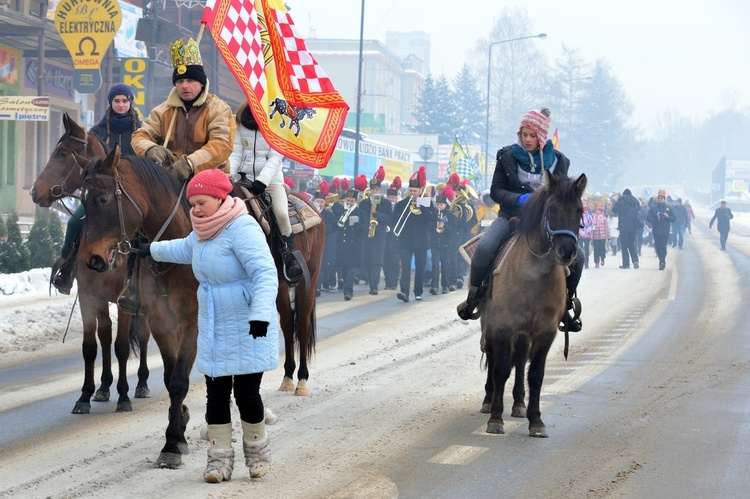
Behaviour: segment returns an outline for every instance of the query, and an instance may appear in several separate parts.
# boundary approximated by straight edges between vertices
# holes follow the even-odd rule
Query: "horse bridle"
[[[567,236],[572,237],[577,247],[578,245],[578,236],[575,232],[565,229],[558,229],[556,230],[552,229],[549,223],[549,207],[545,208],[544,220],[545,234],[549,247],[547,251],[541,255],[535,254],[528,241],[528,235],[526,236],[526,240],[529,251],[535,256],[539,258],[542,258],[548,255],[552,250],[554,246],[553,239],[556,236]]]
[[[61,182],[50,187],[49,191],[52,198],[57,199],[62,206],[66,209],[71,216],[75,216],[68,206],[61,200],[65,197],[70,197],[80,199],[80,197],[74,193],[68,192],[66,186],[66,182],[78,166],[77,157],[82,157],[86,159],[88,143],[88,135],[83,139],[76,137],[69,130],[60,140],[57,145],[59,146],[66,137],[83,144],[82,155],[78,155],[76,152],[72,151],[73,156],[73,161],[71,167]]]

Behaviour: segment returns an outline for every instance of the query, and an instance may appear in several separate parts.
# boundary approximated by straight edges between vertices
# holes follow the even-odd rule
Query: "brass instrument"
[[[349,217],[356,206],[357,205],[353,205],[347,209],[342,215],[337,223],[338,227],[340,228],[344,228]]]
[[[449,208],[457,218],[468,222],[473,216],[474,212],[472,207],[467,203],[471,199],[478,199],[478,194],[471,186],[467,185],[461,190],[459,190],[454,200],[450,203]]]
[[[371,206],[368,233],[367,238],[374,238],[376,229],[378,225],[378,222],[375,217],[376,208],[380,203],[382,198],[382,194],[372,194],[370,197]]]
[[[410,202],[406,205],[395,225],[393,229],[393,232],[395,236],[399,237],[408,219],[411,214],[418,215],[422,214],[421,208],[417,204],[416,198],[411,198]],[[424,194],[429,187],[429,184],[422,189],[422,191],[418,197],[424,197]]]
[[[437,216],[437,222],[436,231],[439,235],[443,233],[445,229],[444,224],[445,226],[445,222],[443,218],[443,213],[442,215],[443,210],[439,210]]]

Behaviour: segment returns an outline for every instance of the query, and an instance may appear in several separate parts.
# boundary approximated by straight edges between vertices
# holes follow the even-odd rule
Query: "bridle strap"
[[[546,257],[553,249],[553,238],[556,236],[567,236],[572,237],[577,246],[578,240],[578,236],[575,232],[565,229],[554,230],[550,227],[548,215],[549,211],[547,207],[544,216],[544,226],[546,238],[549,246],[547,251],[540,255],[535,253],[531,247],[527,233],[526,238],[527,246],[529,250],[535,257],[540,258]]]
[[[66,182],[78,166],[77,162],[75,158],[77,153],[73,152],[73,164],[61,182],[50,187],[49,193],[53,198],[58,199],[59,203],[66,209],[71,216],[74,216],[70,208],[61,200],[65,197],[70,197],[80,199],[80,196],[67,191]],[[82,155],[78,155],[85,158],[87,155],[88,135],[83,139],[77,137],[73,135],[68,131],[66,135],[68,139],[76,141],[83,144]],[[65,137],[65,136],[58,141],[58,147]]]

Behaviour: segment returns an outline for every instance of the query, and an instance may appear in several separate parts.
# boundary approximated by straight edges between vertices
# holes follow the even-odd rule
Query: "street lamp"
[[[490,94],[491,65],[492,59],[492,47],[499,44],[528,39],[535,38],[545,39],[547,35],[544,33],[497,41],[493,42],[489,44],[488,66],[487,75],[487,93],[486,126],[485,149],[484,182],[484,188],[488,188],[488,177],[489,149],[489,132]]]
[[[364,22],[365,12],[365,0],[362,0],[361,5],[360,34],[359,41],[358,78],[356,102],[356,114],[355,137],[354,165],[353,170],[353,178],[357,178],[359,171],[359,154],[361,109],[362,81],[363,51]]]

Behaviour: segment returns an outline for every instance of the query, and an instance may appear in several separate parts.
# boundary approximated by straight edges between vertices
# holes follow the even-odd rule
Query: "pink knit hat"
[[[529,111],[523,118],[520,125],[520,128],[528,128],[535,132],[537,136],[540,148],[543,148],[547,141],[550,123],[551,110],[543,106],[539,111],[533,110]]]
[[[186,194],[187,198],[197,195],[206,195],[223,200],[227,197],[228,193],[233,190],[233,186],[227,176],[223,171],[216,169],[209,169],[201,172],[194,176],[188,183]]]

